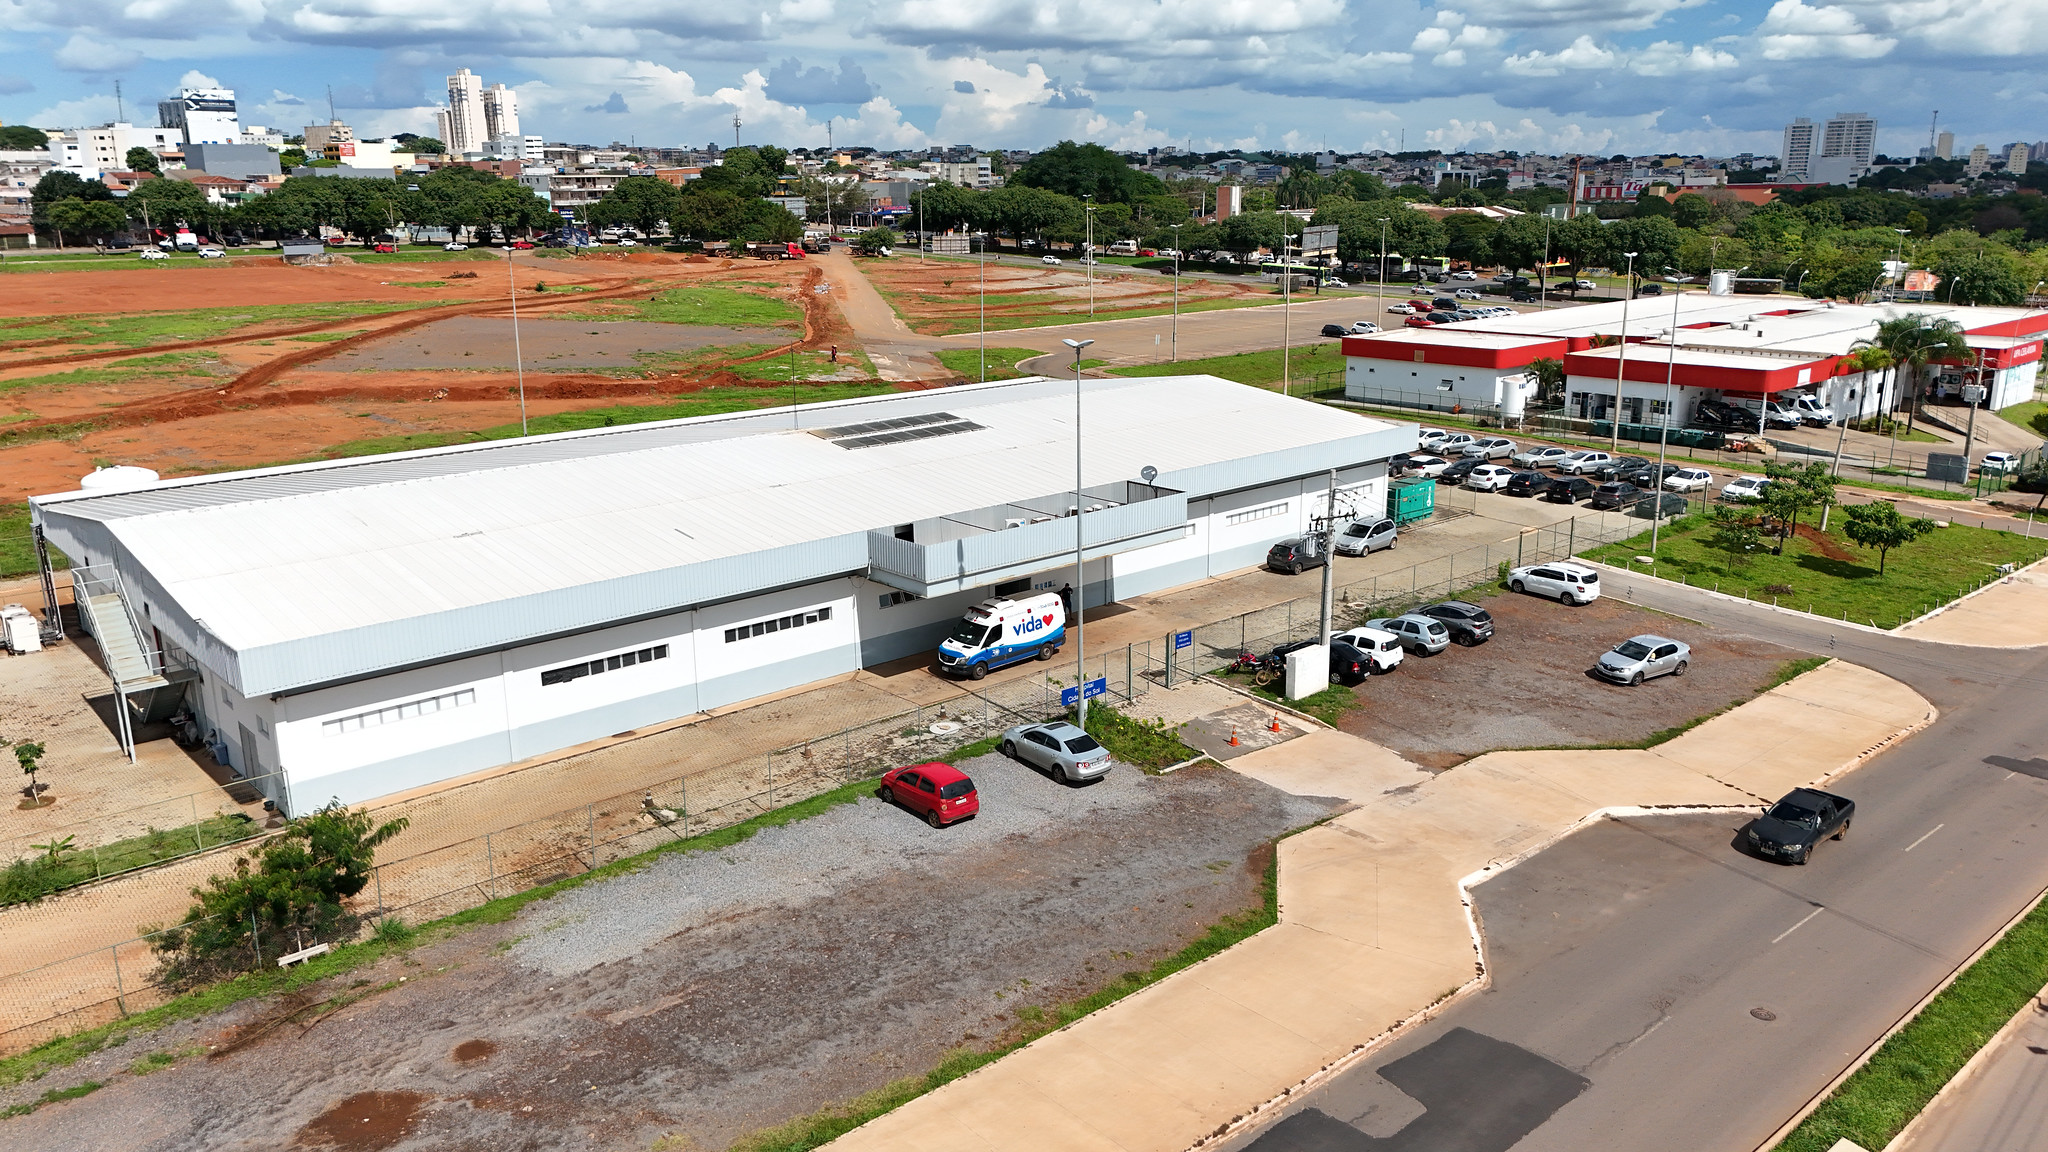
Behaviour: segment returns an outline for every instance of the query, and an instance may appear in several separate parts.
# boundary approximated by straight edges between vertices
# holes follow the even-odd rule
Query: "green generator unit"
[[[1438,484],[1433,478],[1396,479],[1389,482],[1386,515],[1401,526],[1431,516],[1434,510],[1434,496]]]

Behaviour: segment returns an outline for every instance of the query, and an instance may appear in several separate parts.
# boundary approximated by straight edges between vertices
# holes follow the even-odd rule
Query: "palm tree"
[[[1865,373],[1884,373],[1894,367],[1895,361],[1888,350],[1865,341],[1859,341],[1857,349],[1847,359],[1847,364],[1855,371]],[[1881,418],[1883,412],[1884,376],[1878,376],[1878,388],[1880,395],[1877,411]],[[1846,421],[1853,422],[1853,417],[1845,417]]]
[[[1889,353],[1893,362],[1893,379],[1904,377],[1905,384],[1915,390],[1928,364],[1939,361],[1969,364],[1974,362],[1975,354],[1968,346],[1964,332],[1954,321],[1944,318],[1932,318],[1920,313],[1908,313],[1881,322],[1874,336],[1858,342],[1857,347],[1879,348]],[[1888,416],[1905,387],[1895,389],[1888,405],[1881,405],[1880,411]],[[1909,398],[1909,431],[1911,424],[1913,406]]]
[[[1528,374],[1534,378],[1538,385],[1538,405],[1548,407],[1562,402],[1565,384],[1565,373],[1561,362],[1553,358],[1537,358],[1528,365]]]

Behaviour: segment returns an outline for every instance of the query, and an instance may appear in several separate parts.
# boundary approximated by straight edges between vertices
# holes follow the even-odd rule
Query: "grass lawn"
[[[2016,426],[2028,429],[2044,437],[2048,437],[2048,402],[2036,400],[2026,402],[2000,410],[1996,413],[1999,417]]]
[[[2017,1013],[2027,1008],[2048,977],[2048,904],[2040,904],[1880,1049],[1867,1064],[1852,1075],[1778,1146],[1779,1152],[1824,1152],[1846,1137],[1866,1149],[1884,1149],[1980,1048]]]
[[[671,289],[660,293],[650,300],[631,303],[638,315],[611,313],[558,313],[565,318],[583,320],[638,320],[678,324],[744,327],[773,327],[801,325],[803,318],[800,308],[789,302],[728,288],[707,286]]]
[[[411,248],[401,247],[397,253],[378,253],[365,249],[331,249],[333,254],[346,256],[357,264],[397,264],[427,262],[502,260],[499,251],[491,249],[472,249],[460,252],[448,252],[436,245]]]
[[[1099,701],[1090,703],[1086,731],[1093,736],[1118,760],[1152,774],[1199,756],[1200,752],[1181,741],[1175,727],[1158,720],[1149,721],[1132,718]]]
[[[61,387],[85,384],[116,384],[144,377],[212,377],[223,364],[218,358],[205,352],[165,354],[113,361],[97,367],[86,367],[64,372],[0,380],[0,393],[33,388]]]
[[[1020,361],[1045,354],[1036,349],[1007,347],[986,348],[987,379],[994,380],[1017,378],[1023,375],[1016,366]],[[934,354],[945,369],[971,379],[981,380],[983,350],[974,348],[937,350]]]
[[[533,417],[529,422],[530,435],[590,429],[787,405],[791,400],[790,391],[766,391],[754,388],[711,389],[682,396],[667,404],[610,406]],[[289,463],[344,458],[515,438],[523,434],[517,422],[480,430],[401,434],[347,442]],[[893,392],[888,385],[862,381],[809,384],[799,387],[796,399],[803,404]],[[272,465],[236,465],[236,470]]]
[[[1282,378],[1282,350],[1277,349],[1200,359],[1185,359],[1174,362],[1112,367],[1109,372],[1120,377],[1208,374],[1264,388],[1278,389]],[[1346,365],[1337,341],[1293,348],[1288,358],[1288,368],[1293,387],[1299,390],[1318,374],[1341,373]]]
[[[261,828],[245,815],[234,813],[171,829],[159,830],[93,849],[75,850],[53,862],[42,856],[19,859],[0,870],[0,906],[31,901],[67,887],[257,835]]]
[[[814,380],[841,372],[852,371],[871,378],[876,374],[872,362],[864,353],[857,350],[841,348],[835,363],[828,350],[799,351],[794,358],[786,355],[731,365],[725,369],[745,379],[778,382]]]
[[[114,344],[138,347],[184,340],[215,338],[258,324],[346,319],[445,305],[454,301],[406,303],[359,301],[212,308],[170,312],[54,315],[0,328],[0,343],[59,338],[82,344]]]
[[[26,502],[0,502],[0,578],[17,576],[37,572],[37,567],[30,524],[29,508]],[[60,573],[68,568],[68,558],[52,546],[50,552],[53,568]]]
[[[1959,526],[1939,529],[1913,543],[1892,550],[1880,576],[1876,550],[1863,549],[1842,534],[1839,510],[1832,520],[1825,547],[1802,535],[1787,541],[1783,556],[1770,556],[1768,542],[1744,560],[1709,544],[1711,525],[1704,517],[1684,517],[1662,531],[1656,575],[1763,601],[1777,600],[1788,607],[1890,628],[1967,593],[1993,575],[1998,564],[2031,562],[2048,553],[2048,540],[2027,538],[2002,531]],[[1585,552],[1587,558],[1627,568],[1637,555],[1648,555],[1650,536],[1646,534]]]

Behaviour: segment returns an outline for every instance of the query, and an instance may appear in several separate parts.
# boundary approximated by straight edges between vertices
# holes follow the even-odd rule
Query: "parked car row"
[[[1400,667],[1408,653],[1432,657],[1451,645],[1476,646],[1492,639],[1495,621],[1484,608],[1464,601],[1445,601],[1392,617],[1377,618],[1331,635],[1329,677],[1332,683],[1355,685],[1374,675],[1389,674]],[[1263,657],[1240,656],[1238,667],[1251,670],[1255,683],[1263,685],[1285,677],[1287,656],[1317,643],[1312,638],[1281,645]]]

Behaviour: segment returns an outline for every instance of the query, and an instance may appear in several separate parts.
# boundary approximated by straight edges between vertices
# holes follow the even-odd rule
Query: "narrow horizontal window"
[[[725,643],[733,643],[743,639],[761,636],[814,624],[830,621],[832,614],[831,606],[821,606],[812,609],[729,628],[724,631]],[[885,595],[882,606],[887,608],[891,602]]]
[[[463,689],[458,691],[401,703],[322,722],[322,735],[328,736],[396,723],[405,720],[474,704],[477,699],[475,689]]]
[[[668,658],[669,646],[665,644],[545,670],[540,673],[541,684],[545,686],[568,683],[586,676],[595,675],[657,660]]]

